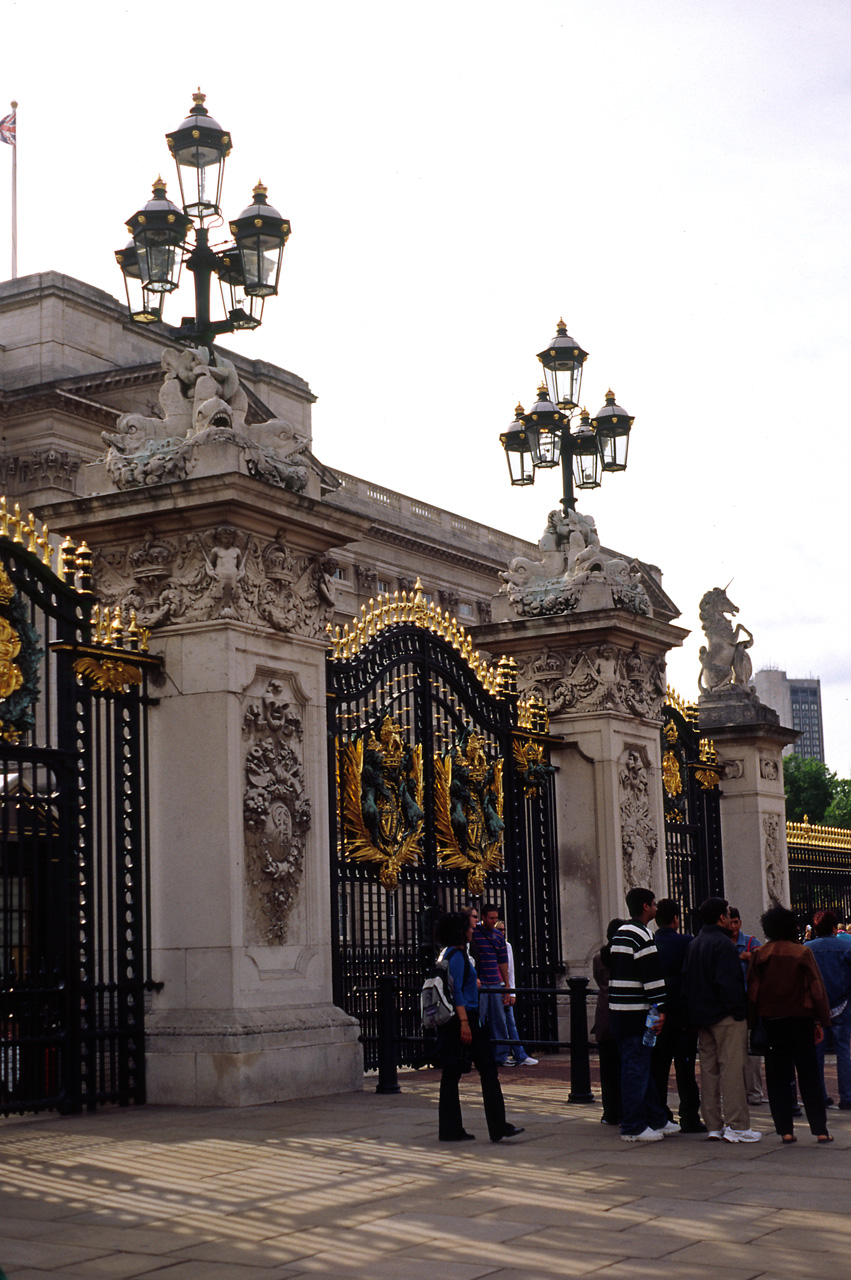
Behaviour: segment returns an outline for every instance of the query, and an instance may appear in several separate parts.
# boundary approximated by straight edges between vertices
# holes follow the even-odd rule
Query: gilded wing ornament
[[[139,668],[128,662],[106,658],[102,662],[92,656],[86,655],[73,662],[73,668],[77,675],[99,691],[117,693],[127,692],[131,686],[141,684],[143,674]]]

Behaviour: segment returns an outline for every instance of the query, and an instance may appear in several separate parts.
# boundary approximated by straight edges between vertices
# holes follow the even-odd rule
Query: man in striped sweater
[[[655,1028],[658,1033],[665,1021],[665,983],[655,942],[648,926],[656,914],[655,895],[649,889],[632,888],[625,897],[631,919],[619,928],[611,944],[609,1003],[611,1030],[620,1051],[622,1107],[621,1138],[628,1142],[651,1142],[661,1140],[665,1134],[679,1133],[679,1125],[667,1119],[651,1076],[652,1047],[643,1043],[647,1015],[652,1005],[659,1009]]]

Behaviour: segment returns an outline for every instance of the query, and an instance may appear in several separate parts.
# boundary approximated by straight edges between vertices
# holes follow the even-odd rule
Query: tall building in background
[[[820,685],[820,679],[789,679],[784,671],[768,669],[755,673],[756,690],[760,700],[778,712],[782,723],[801,732],[797,742],[785,750],[784,755],[793,752],[805,758],[817,759],[824,762],[824,740]]]

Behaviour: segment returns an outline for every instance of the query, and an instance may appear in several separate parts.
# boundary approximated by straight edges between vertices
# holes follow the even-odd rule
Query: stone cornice
[[[99,545],[113,538],[131,536],[152,528],[164,533],[225,523],[271,536],[282,526],[296,545],[327,550],[365,537],[369,522],[349,512],[338,512],[332,527],[322,502],[291,491],[273,490],[241,472],[231,472],[41,505],[36,513],[52,527]]]
[[[663,620],[636,614],[628,610],[609,609],[538,618],[526,618],[469,627],[476,647],[495,653],[528,654],[538,652],[544,645],[559,652],[590,644],[617,644],[631,646],[638,640],[644,650],[661,654],[672,648],[681,646],[689,634],[688,630]]]
[[[40,388],[24,394],[20,392],[0,393],[0,418],[10,420],[35,414],[59,411],[63,414],[87,421],[94,422],[105,427],[113,427],[121,411],[72,393],[60,387],[49,389]]]
[[[483,556],[474,558],[422,538],[413,537],[400,533],[398,530],[379,525],[371,525],[368,534],[370,538],[418,553],[425,553],[431,558],[465,568],[472,572],[492,577],[498,581],[498,573],[504,566],[504,560],[487,559]]]

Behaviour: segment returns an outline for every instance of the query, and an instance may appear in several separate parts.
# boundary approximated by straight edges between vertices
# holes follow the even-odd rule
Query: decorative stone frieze
[[[282,677],[266,677],[259,694],[245,696],[243,713],[244,767],[243,819],[244,823],[246,894],[246,931],[248,944],[281,945],[287,940],[288,922],[300,888],[304,869],[305,839],[311,823],[311,804],[305,793],[302,718]]]
[[[724,778],[731,780],[737,780],[744,777],[744,759],[731,759],[724,761],[718,761],[723,764]]]
[[[375,569],[371,567],[355,563],[354,567],[359,593],[363,595],[373,596],[378,594],[377,589],[377,573]]]
[[[5,492],[51,488],[74,491],[76,477],[82,462],[80,457],[71,455],[68,451],[48,448],[34,450],[26,454],[8,455],[0,459],[0,484]]]
[[[551,718],[570,712],[615,711],[643,718],[659,719],[666,688],[665,656],[640,654],[636,643],[630,650],[605,642],[575,649],[567,653],[545,650],[534,657],[518,656],[518,688],[525,695],[534,694],[543,700]]]
[[[780,766],[777,760],[770,758],[760,758],[760,774],[761,778],[773,781],[778,780],[780,773]]]
[[[768,895],[771,905],[784,905],[786,877],[784,866],[786,858],[785,841],[781,840],[780,814],[770,813],[762,816],[763,844],[763,857]]]
[[[140,541],[96,551],[94,562],[96,589],[103,603],[136,609],[139,624],[152,629],[169,624],[227,619],[265,624],[277,631],[312,637],[321,636],[334,613],[333,574],[337,563],[330,556],[300,556],[287,546],[281,529],[269,543],[225,524],[209,531],[159,536],[149,529]]]
[[[659,840],[650,805],[650,757],[644,744],[627,744],[619,758],[618,767],[619,799],[624,888],[628,891],[632,887],[648,887],[654,882],[654,859],[658,850]]]

